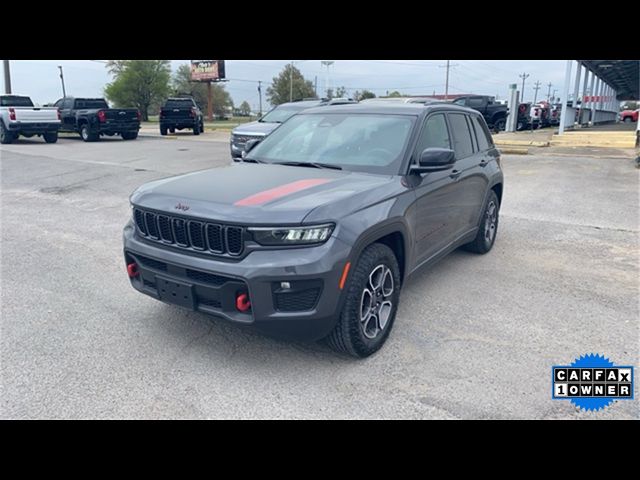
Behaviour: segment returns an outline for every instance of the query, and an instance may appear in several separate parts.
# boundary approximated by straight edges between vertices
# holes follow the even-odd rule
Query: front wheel
[[[369,356],[381,348],[387,339],[393,325],[399,302],[401,284],[400,271],[395,254],[388,246],[378,243],[369,246],[364,250],[350,274],[344,305],[337,324],[327,338],[328,343],[334,350],[362,358]]]
[[[494,130],[497,132],[504,131],[506,126],[506,120],[502,118],[503,119],[498,119],[494,124]]]
[[[490,251],[493,246],[497,234],[499,215],[499,201],[495,192],[491,190],[489,197],[485,203],[477,234],[474,240],[463,246],[466,250],[477,253],[484,254]]]
[[[56,131],[54,132],[48,132],[43,134],[43,137],[46,143],[56,143],[58,139],[58,132]]]

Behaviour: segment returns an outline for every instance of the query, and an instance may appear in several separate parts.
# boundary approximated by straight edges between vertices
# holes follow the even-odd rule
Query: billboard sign
[[[225,79],[225,60],[191,60],[191,81],[217,81]]]

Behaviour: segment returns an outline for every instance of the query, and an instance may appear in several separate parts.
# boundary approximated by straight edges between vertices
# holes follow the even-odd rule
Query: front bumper
[[[123,231],[125,262],[137,261],[139,275],[131,279],[132,286],[139,291],[159,300],[164,300],[158,289],[167,280],[173,280],[181,284],[187,284],[194,298],[182,303],[171,298],[168,303],[174,303],[205,313],[217,316],[236,323],[250,325],[268,333],[309,340],[315,340],[326,336],[334,327],[342,305],[343,294],[339,287],[340,278],[350,250],[346,244],[334,237],[318,247],[254,251],[240,261],[235,261],[192,255],[145,241],[136,235],[133,225],[130,221]],[[248,292],[252,310],[246,314],[238,311],[235,304],[238,293]],[[281,289],[281,282],[290,282],[290,289]],[[317,296],[310,298],[309,293],[315,289]],[[305,310],[295,310],[301,304]],[[287,297],[287,293],[300,294]]]

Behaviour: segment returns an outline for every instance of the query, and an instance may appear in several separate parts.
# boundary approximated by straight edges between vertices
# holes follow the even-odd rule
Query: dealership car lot
[[[638,302],[638,185],[638,173],[631,160],[584,157],[503,156],[506,183],[499,235],[492,253],[480,257],[459,250],[407,282],[393,332],[384,349],[364,361],[338,356],[322,344],[294,343],[272,338],[141,296],[128,283],[122,253],[122,229],[130,214],[127,197],[141,182],[230,163],[228,140],[185,134],[167,138],[140,136],[134,143],[108,139],[88,145],[75,136],[49,145],[32,138],[1,148],[2,230],[2,288],[0,417],[5,418],[620,418],[639,418],[638,401],[620,401],[604,412],[579,412],[567,401],[551,401],[551,367],[590,352],[605,354],[617,364],[637,365],[640,324]]]

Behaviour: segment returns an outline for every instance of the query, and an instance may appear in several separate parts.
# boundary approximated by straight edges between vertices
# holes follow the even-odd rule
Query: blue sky
[[[388,91],[396,90],[409,95],[444,93],[445,73],[445,60],[337,60],[330,68],[329,83],[332,87],[345,86],[350,95],[356,90],[368,89],[379,95],[384,95]],[[541,87],[538,92],[538,99],[545,98],[548,90],[547,83],[552,82],[551,91],[557,90],[556,95],[560,96],[564,74],[565,60],[451,60],[450,93],[472,93],[494,95],[506,98],[509,83],[517,83],[520,90],[521,80],[518,76],[524,72],[531,75],[526,79],[525,100],[532,101],[534,96],[534,82],[541,81]],[[30,95],[34,101],[41,104],[55,101],[62,96],[57,66],[63,65],[67,94],[78,96],[102,96],[104,86],[111,80],[103,62],[86,60],[11,60],[12,86],[15,93]],[[226,60],[226,76],[231,80],[225,84],[236,105],[247,99],[254,110],[258,109],[257,79],[264,81],[263,94],[267,86],[289,60]],[[326,67],[321,66],[320,60],[294,60],[296,67],[300,69],[305,77],[313,82],[317,76],[319,95],[324,91]],[[190,60],[172,60],[173,71]],[[263,109],[268,108],[266,99],[263,95]]]

